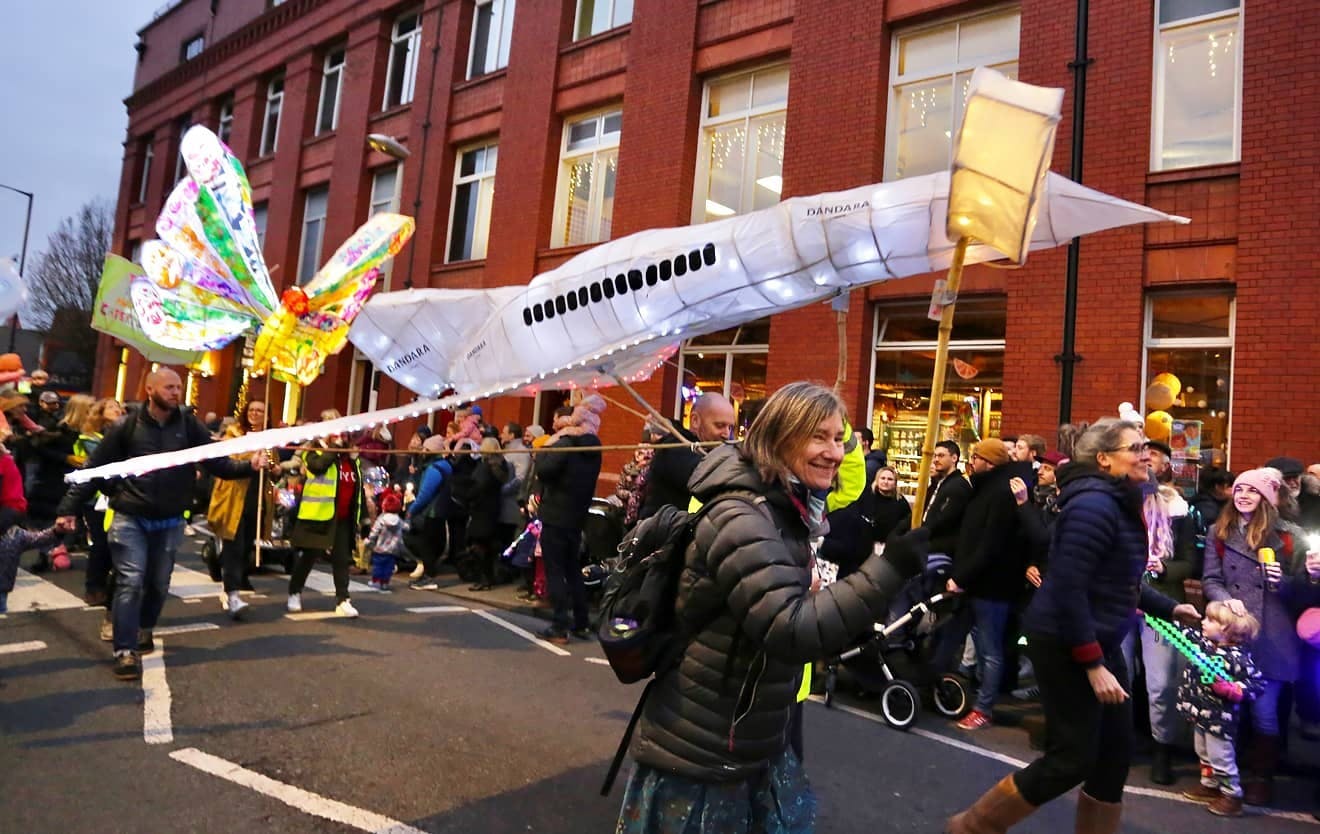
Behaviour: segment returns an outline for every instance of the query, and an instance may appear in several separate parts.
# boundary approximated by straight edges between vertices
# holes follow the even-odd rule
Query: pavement
[[[361,619],[333,618],[333,595],[311,591],[304,596],[305,617],[291,619],[284,610],[284,576],[260,573],[242,622],[223,616],[194,551],[186,550],[175,581],[187,596],[170,596],[143,683],[121,683],[110,675],[108,647],[97,638],[98,611],[67,603],[80,592],[81,571],[36,576],[25,605],[0,621],[0,832],[119,832],[469,832],[574,834],[613,831],[623,782],[605,799],[598,787],[641,688],[618,685],[593,642],[575,641],[562,648],[531,639],[543,622],[514,598],[514,587],[474,593],[458,582],[439,592],[354,593]],[[1025,729],[1037,707],[1013,702],[997,712],[999,725],[968,734],[927,713],[910,732],[894,731],[878,719],[876,701],[858,698],[844,685],[832,709],[812,702],[806,710],[806,767],[819,798],[819,832],[939,832],[944,819],[1034,754]],[[1320,831],[1308,813],[1310,784],[1299,771],[1280,780],[1280,809],[1226,822],[1148,782],[1138,763],[1125,804],[1124,832],[1265,832],[1285,834]],[[1042,833],[1072,831],[1072,797],[1048,805],[1014,831]],[[33,594],[46,587],[63,595],[64,607],[32,607]],[[1190,757],[1179,763],[1180,788],[1191,784],[1196,768]],[[1304,764],[1316,762],[1313,749],[1297,750]]]

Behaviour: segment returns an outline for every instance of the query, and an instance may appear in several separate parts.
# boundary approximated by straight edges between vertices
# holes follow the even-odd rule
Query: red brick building
[[[218,128],[248,169],[268,262],[279,285],[307,277],[372,210],[390,207],[417,217],[417,235],[390,271],[389,286],[477,287],[521,283],[603,239],[751,210],[790,197],[945,168],[963,85],[977,64],[993,65],[1025,81],[1068,89],[1053,168],[1069,170],[1076,1],[1026,0],[1010,3],[945,0],[638,0],[432,0],[402,4],[385,0],[184,0],[143,28],[118,202],[115,247],[127,256],[145,239],[177,175],[178,137],[190,122]],[[1179,444],[1223,449],[1238,469],[1280,452],[1320,458],[1320,360],[1309,347],[1320,310],[1320,286],[1310,249],[1320,237],[1320,199],[1314,186],[1320,135],[1320,4],[1304,0],[1090,0],[1084,179],[1089,186],[1194,218],[1190,226],[1122,229],[1089,237],[1081,243],[1073,417],[1091,420],[1127,400],[1142,408],[1145,385],[1162,372],[1179,377]],[[854,293],[840,342],[835,314],[824,304],[696,340],[642,390],[667,413],[680,413],[685,389],[726,390],[742,405],[795,378],[835,379],[843,350],[849,408],[882,430],[896,461],[916,448],[933,359],[934,324],[924,319],[933,276],[886,283]],[[1058,418],[1066,250],[1035,254],[1023,270],[969,268],[959,309],[943,432],[966,441],[988,432],[1052,434]],[[395,405],[413,397],[347,351],[307,390],[304,413]],[[232,347],[196,394],[201,409],[226,410],[237,365]],[[548,402],[506,400],[488,405],[493,419],[548,420]],[[641,422],[617,408],[606,415],[606,441],[634,440]],[[370,133],[391,135],[411,152],[403,163],[366,145]],[[97,390],[113,391],[117,354],[107,342]],[[130,396],[141,365],[129,362]]]

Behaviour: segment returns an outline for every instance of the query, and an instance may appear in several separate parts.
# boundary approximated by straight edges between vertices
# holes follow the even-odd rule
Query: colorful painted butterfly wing
[[[415,226],[412,218],[398,214],[380,213],[373,216],[345,241],[305,287],[312,310],[325,312],[340,316],[350,324],[373,288],[381,265],[389,258],[397,254],[412,236]]]
[[[256,323],[251,316],[233,311],[200,298],[188,290],[162,288],[149,278],[138,278],[132,282],[130,293],[135,313],[143,330],[152,341],[164,347],[180,350],[201,351],[221,348]]]

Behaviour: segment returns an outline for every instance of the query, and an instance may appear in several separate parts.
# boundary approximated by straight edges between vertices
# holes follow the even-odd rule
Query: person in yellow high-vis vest
[[[335,613],[350,618],[359,616],[349,597],[349,567],[353,558],[358,530],[368,513],[368,500],[364,487],[361,462],[356,452],[331,451],[343,448],[348,440],[341,435],[331,435],[320,441],[324,450],[303,452],[304,469],[307,475],[290,538],[291,545],[299,551],[297,561],[290,576],[287,607],[290,612],[302,611],[301,591],[317,558],[328,554],[331,562],[337,603]],[[340,415],[334,409],[321,413],[321,420],[337,419]]]

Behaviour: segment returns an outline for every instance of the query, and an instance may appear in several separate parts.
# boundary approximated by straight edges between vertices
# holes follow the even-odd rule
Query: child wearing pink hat
[[[1232,496],[1206,539],[1203,590],[1208,601],[1225,603],[1238,616],[1250,613],[1262,626],[1251,652],[1263,679],[1262,688],[1253,705],[1251,716],[1254,733],[1243,753],[1243,800],[1250,805],[1268,805],[1272,798],[1272,784],[1279,757],[1279,696],[1286,685],[1299,679],[1301,661],[1301,642],[1297,634],[1293,605],[1302,579],[1282,567],[1290,563],[1295,547],[1303,547],[1280,523],[1277,504],[1283,480],[1279,471],[1263,467],[1241,473],[1234,482]]]

